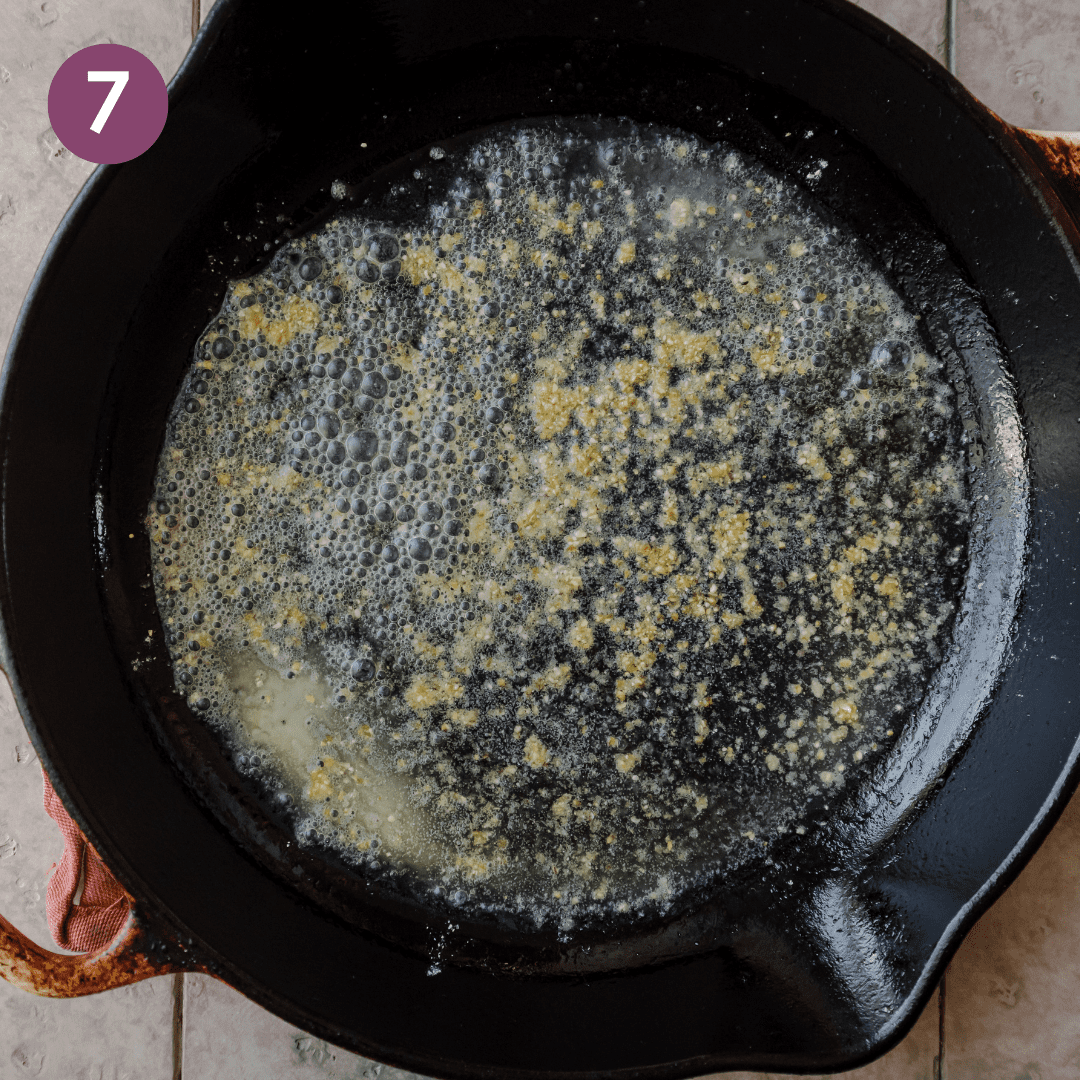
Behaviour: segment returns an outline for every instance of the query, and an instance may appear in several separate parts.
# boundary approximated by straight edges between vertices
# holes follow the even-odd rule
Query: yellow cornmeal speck
[[[438,705],[448,704],[457,700],[463,695],[464,688],[461,682],[451,675],[441,674],[434,676],[419,675],[413,678],[405,694],[405,699],[410,708],[418,712],[425,712]]]
[[[570,632],[569,637],[570,643],[576,648],[583,650],[588,650],[594,645],[594,632],[587,620],[583,619],[575,623]]]
[[[248,338],[253,337],[264,325],[264,311],[262,307],[256,304],[243,309],[240,314],[239,327],[241,335]]]
[[[449,718],[455,723],[467,728],[475,727],[478,722],[479,716],[478,710],[474,709],[453,709],[448,712]]]
[[[524,755],[526,763],[535,769],[539,769],[548,764],[549,760],[549,754],[547,749],[535,735],[529,735],[525,740]]]
[[[826,480],[831,479],[832,475],[825,462],[818,447],[812,443],[801,448],[797,460],[816,480]]]
[[[548,439],[564,430],[569,423],[574,410],[584,403],[585,398],[583,390],[568,389],[557,384],[541,382],[535,385],[533,391],[533,412],[536,424],[536,432],[541,439]]]
[[[858,726],[858,709],[854,702],[846,698],[841,698],[833,702],[830,706],[834,722],[845,725]]]
[[[313,301],[294,296],[288,298],[283,306],[282,317],[270,319],[265,327],[265,336],[270,345],[281,346],[288,344],[299,334],[313,330],[319,325],[319,308]]]
[[[672,199],[669,208],[668,215],[671,225],[677,229],[685,227],[693,220],[693,208],[690,200],[683,198]]]

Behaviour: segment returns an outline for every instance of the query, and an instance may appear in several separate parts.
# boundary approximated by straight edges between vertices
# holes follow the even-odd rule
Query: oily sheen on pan
[[[204,335],[172,411],[146,523],[154,544],[156,594],[180,688],[292,817],[298,842],[330,846],[349,862],[403,876],[458,906],[479,905],[568,930],[610,913],[660,910],[788,832],[814,829],[810,800],[850,785],[899,732],[948,643],[965,569],[969,508],[962,464],[961,380],[953,380],[869,252],[797,187],[741,152],[670,129],[585,118],[496,126],[429,149],[427,163],[388,183],[382,196],[280,247],[261,274],[236,282]]]

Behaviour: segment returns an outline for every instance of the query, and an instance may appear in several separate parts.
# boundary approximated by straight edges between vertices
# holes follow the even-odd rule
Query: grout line
[[[201,5],[200,0],[191,0],[191,31],[192,41],[196,36],[201,23]]]
[[[184,975],[181,971],[173,976],[173,1065],[172,1080],[182,1080],[183,1038]],[[193,0],[194,4],[198,5],[199,0]]]
[[[946,0],[945,17],[945,40],[946,66],[954,76],[957,72],[957,65],[956,61],[957,53],[956,31],[957,7],[958,0]],[[200,0],[192,0],[197,4]]]
[[[933,1080],[944,1080],[946,1075],[945,1062],[945,1030],[946,1008],[946,992],[947,970],[942,976],[938,990],[938,1053],[934,1056],[933,1069]]]

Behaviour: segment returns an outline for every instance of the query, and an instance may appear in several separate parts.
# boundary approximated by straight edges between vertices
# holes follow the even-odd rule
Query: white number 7
[[[100,133],[114,108],[124,88],[129,80],[129,71],[87,71],[88,82],[113,82],[113,85],[90,127],[94,133]]]

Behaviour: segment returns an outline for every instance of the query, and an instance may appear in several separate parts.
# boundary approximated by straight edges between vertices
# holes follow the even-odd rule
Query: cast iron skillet
[[[107,956],[53,961],[0,924],[0,973],[42,993],[83,992],[170,969],[207,969],[299,1026],[366,1055],[433,1075],[471,1077],[685,1076],[732,1068],[814,1071],[850,1068],[890,1048],[915,1019],[965,930],[1018,872],[1076,785],[1080,730],[1075,587],[1080,341],[1080,197],[1054,179],[1040,142],[1002,124],[922,52],[857,10],[832,0],[653,4],[395,2],[299,18],[294,3],[220,0],[170,91],[170,117],[159,143],[135,162],[98,170],[65,219],[32,286],[7,357],[0,406],[2,469],[0,600],[5,667],[36,746],[67,806],[134,898],[137,918]],[[601,113],[669,124],[740,146],[811,187],[822,204],[866,238],[968,390],[969,472],[978,507],[964,605],[951,652],[899,746],[845,802],[828,808],[826,825],[668,917],[598,928],[566,940],[436,909],[296,847],[171,689],[150,590],[148,542],[141,527],[166,411],[198,336],[231,278],[256,268],[274,245],[332,210],[331,183],[341,180],[353,203],[396,160],[434,141],[513,117]],[[1058,169],[1068,171],[1068,147],[1059,140]]]

